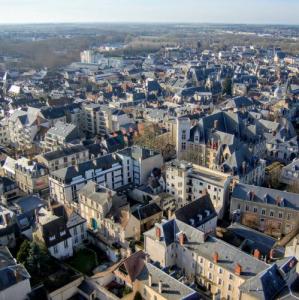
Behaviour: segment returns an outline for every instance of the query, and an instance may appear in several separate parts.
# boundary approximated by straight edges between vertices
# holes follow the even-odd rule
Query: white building
[[[50,194],[53,199],[61,203],[72,203],[78,201],[78,196],[77,192],[89,181],[94,181],[103,186],[116,190],[129,184],[141,185],[144,184],[154,168],[160,168],[163,164],[163,157],[157,152],[135,146],[124,149],[112,154],[105,155],[101,157],[81,163],[75,166],[71,166],[66,168],[55,171],[49,176]]]
[[[44,209],[41,209],[38,213],[38,230],[34,234],[34,239],[45,244],[50,254],[54,257],[58,259],[65,259],[69,257],[73,256],[73,242],[72,237],[63,217],[59,217]]]
[[[229,190],[232,177],[226,174],[203,167],[182,161],[175,160],[166,165],[166,191],[175,197],[177,202],[177,206],[181,207],[201,197],[205,194],[208,193],[217,212],[220,218],[222,218],[224,211],[228,204]]]

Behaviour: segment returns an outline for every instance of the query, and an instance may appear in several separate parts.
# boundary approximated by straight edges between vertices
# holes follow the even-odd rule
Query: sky
[[[183,22],[202,23],[233,23],[276,24],[299,24],[299,0],[0,0],[0,23],[33,23],[72,22],[170,22],[179,23]]]

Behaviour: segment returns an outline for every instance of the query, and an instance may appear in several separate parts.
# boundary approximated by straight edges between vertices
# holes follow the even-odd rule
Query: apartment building
[[[132,238],[136,240],[140,240],[140,228],[138,219],[131,213],[126,201],[123,197],[118,196],[117,193],[109,189],[99,185],[94,182],[88,182],[79,192],[79,205],[80,213],[88,222],[88,227],[94,231],[99,239],[105,242],[105,244],[112,246],[113,244],[117,243],[124,246],[128,246],[127,239]]]
[[[32,194],[35,193],[47,192],[49,186],[48,175],[48,171],[46,167],[35,161],[30,160],[24,157],[16,160],[15,167],[15,180],[20,189],[26,193]]]
[[[232,218],[239,221],[244,225],[251,227],[272,236],[280,237],[289,233],[295,228],[297,220],[299,216],[299,211],[298,194],[292,193],[261,187],[242,184],[238,184],[234,187],[231,199],[230,213]]]
[[[64,220],[67,228],[72,238],[72,243],[74,250],[75,250],[84,246],[83,244],[86,239],[87,241],[87,220],[83,217],[77,212],[62,205],[54,205],[56,206],[52,206],[52,214],[58,217],[62,217]]]
[[[46,166],[50,172],[60,169],[64,168],[81,163],[85,161],[89,160],[89,150],[82,145],[73,145],[75,146],[65,147],[61,148],[61,149],[44,153],[37,156],[35,158],[38,162]]]
[[[63,217],[59,217],[44,209],[40,209],[37,215],[37,220],[38,226],[36,231],[33,235],[33,239],[44,244],[52,256],[58,259],[65,259],[72,256],[74,250],[73,248],[72,237],[69,230]]]
[[[108,154],[95,159],[87,161],[82,163],[52,172],[49,177],[50,192],[52,199],[61,203],[70,203],[77,202],[78,198],[77,192],[89,181],[94,181],[100,185],[105,186],[111,189],[116,190],[129,184],[139,185],[144,183],[154,168],[160,168],[163,163],[162,155],[157,152],[139,147],[134,146],[119,151],[112,154]]]
[[[82,107],[84,114],[84,128],[86,132],[92,135],[105,135],[107,132],[106,122],[104,112],[102,108],[102,105],[93,103],[84,103]]]
[[[166,165],[166,191],[175,197],[177,201],[178,207],[182,207],[207,193],[209,194],[213,204],[220,218],[223,218],[224,211],[228,204],[228,201],[230,186],[232,180],[232,176],[213,170],[184,161],[174,160]]]
[[[269,265],[258,256],[250,255],[235,247],[211,235],[207,234],[193,226],[176,219],[174,219],[157,225],[153,228],[144,234],[144,249],[154,263],[159,265],[163,268],[170,268],[175,266],[182,271],[186,279],[190,282],[194,282],[210,291],[212,297],[223,299],[276,299],[279,294],[284,293],[284,289],[290,287],[297,280],[296,269],[297,261],[295,257],[290,257]],[[287,290],[289,294],[292,292]]]
[[[285,184],[289,185],[298,184],[299,180],[299,159],[295,160],[293,162],[282,168],[280,177],[280,181]]]
[[[44,148],[46,152],[51,151],[59,150],[60,149],[67,146],[73,142],[79,139],[79,130],[75,125],[71,124],[64,123],[59,121],[55,125],[55,126],[49,129],[46,134],[45,137],[43,144]]]
[[[152,171],[156,168],[160,169],[163,165],[163,158],[161,154],[157,151],[136,146],[131,146],[133,147],[126,148],[117,152],[118,157],[120,157],[123,162],[127,160],[127,164],[131,167],[127,167],[127,171],[124,175],[124,177],[131,178],[131,182],[128,178],[128,183],[132,182],[135,185],[141,185],[146,183]]]

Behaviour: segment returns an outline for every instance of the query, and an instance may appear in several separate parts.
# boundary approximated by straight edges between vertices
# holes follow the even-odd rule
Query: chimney
[[[258,259],[262,258],[261,257],[261,251],[260,253],[259,249],[255,249],[254,252],[254,257]]]
[[[148,284],[150,288],[152,285],[152,276],[153,275],[149,274],[148,279]]]
[[[179,238],[179,243],[182,247],[184,245],[185,239],[185,234],[184,233],[180,233]]]
[[[160,240],[161,236],[161,231],[160,227],[156,226],[156,236],[157,240]]]
[[[216,263],[217,264],[219,260],[219,256],[218,252],[214,252],[213,259],[214,263]]]
[[[5,223],[6,225],[10,225],[10,214],[9,213],[5,213],[4,215]]]
[[[163,286],[161,279],[159,282],[158,288],[159,294],[162,294],[162,284]]]
[[[236,264],[235,269],[235,274],[239,276],[241,275],[242,271],[242,266],[240,264]]]
[[[20,273],[19,273],[17,269],[14,270],[14,275],[17,283],[21,281],[22,281],[22,277]]]
[[[218,129],[219,120],[218,122],[218,120],[214,120],[214,128],[215,130]]]

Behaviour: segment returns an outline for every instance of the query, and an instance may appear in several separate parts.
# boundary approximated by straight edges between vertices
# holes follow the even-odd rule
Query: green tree
[[[29,241],[28,240],[24,240],[20,247],[20,248],[17,254],[17,261],[20,263],[25,264],[27,259],[28,258],[31,246]]]
[[[222,84],[222,92],[223,96],[225,94],[231,96],[232,94],[232,79],[228,77],[229,78],[225,78]]]
[[[50,260],[49,255],[47,251],[47,249],[42,246],[39,246],[36,242],[32,242],[30,248],[28,257],[26,261],[26,267],[28,267],[30,273],[31,272],[36,272],[41,273],[44,271],[42,270],[47,270],[49,261]]]
[[[134,297],[134,300],[142,300],[142,296],[141,296],[140,292],[137,291]]]

